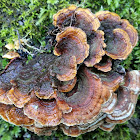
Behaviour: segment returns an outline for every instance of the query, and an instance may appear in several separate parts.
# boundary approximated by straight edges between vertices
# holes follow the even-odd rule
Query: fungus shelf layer
[[[58,30],[56,36],[56,41],[57,41],[52,54],[46,54],[48,53],[41,54],[27,64],[25,59],[17,55],[10,57],[11,61],[0,74],[0,116],[6,121],[10,123],[24,127],[38,135],[51,135],[54,130],[61,129],[67,135],[75,137],[81,134],[92,131],[94,131],[97,127],[105,131],[110,131],[114,128],[116,124],[123,123],[131,118],[134,112],[140,90],[140,71],[136,70],[129,71],[126,73],[124,67],[118,65],[124,70],[120,72],[116,70],[117,59],[122,60],[126,59],[136,45],[138,38],[137,32],[131,24],[126,20],[120,18],[117,14],[107,11],[102,11],[94,14],[88,9],[79,8],[74,5],[72,5],[67,8],[61,10],[53,16],[53,24],[60,29]],[[5,47],[9,48],[14,47],[10,45]]]

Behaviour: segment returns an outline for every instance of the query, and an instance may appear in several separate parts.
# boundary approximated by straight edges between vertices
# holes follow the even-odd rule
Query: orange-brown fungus
[[[116,124],[104,122],[102,125],[101,124],[99,128],[105,131],[112,131],[114,128]]]
[[[67,58],[64,54],[63,56],[57,58],[53,65],[50,67],[50,72],[52,76],[56,76],[58,80],[59,79],[61,81],[67,81],[71,80],[76,76],[77,70],[76,57],[74,56],[67,56]]]
[[[55,47],[54,50],[54,54],[58,56],[62,55],[75,56],[76,58],[76,63],[79,64],[83,62],[85,58],[89,55],[89,45],[87,44],[87,40],[85,32],[84,33],[81,29],[72,27],[67,27],[63,32],[59,33],[56,37],[57,42],[58,42]]]
[[[114,91],[115,92],[118,88],[120,85],[122,81],[123,83],[123,79],[124,79],[122,75],[121,75],[116,72],[111,71],[111,72],[106,73],[102,74],[104,73],[99,74],[102,81],[105,86],[110,90]]]
[[[53,23],[54,25],[60,27],[58,28],[68,27],[66,26],[71,26],[80,28],[88,35],[90,35],[92,31],[96,31],[99,28],[100,24],[100,23],[97,17],[88,9],[78,8],[74,5],[72,5],[67,8],[63,9],[59,11],[58,12],[58,13],[53,16]]]
[[[36,95],[32,95],[32,99],[24,106],[24,114],[25,114],[30,118],[41,124],[43,126],[55,126],[59,124],[62,117],[62,111],[59,110],[57,104],[56,105],[56,100],[53,99],[44,101],[45,100],[41,100],[36,97],[34,96]]]
[[[12,104],[12,102],[8,99],[7,94],[7,92],[5,90],[1,89],[0,90],[0,103],[8,104]]]
[[[101,71],[106,72],[107,72],[111,71],[112,67],[112,62],[111,58],[103,57],[101,61],[95,65],[93,66],[96,68]]]
[[[73,125],[77,125],[85,123],[92,122],[99,113],[100,113],[101,107],[102,104],[107,101],[110,96],[110,92],[109,91],[102,83],[100,78],[96,76],[96,75],[86,68],[83,68],[78,74],[78,82],[76,86],[70,92],[62,94],[63,93],[59,94],[59,97],[65,101],[71,108],[72,106],[72,111],[69,113],[63,114],[63,123],[69,126]]]
[[[27,103],[30,99],[30,94],[29,96],[26,92],[25,94],[20,92],[15,86],[14,88],[12,88],[8,91],[7,96],[12,103],[16,106],[20,108],[22,108],[26,102]]]
[[[106,45],[104,42],[104,32],[99,30],[97,31],[92,33],[89,38],[88,41],[88,42],[90,46],[89,55],[87,59],[84,61],[86,62],[84,62],[87,67],[92,67],[97,63],[98,63],[102,60],[102,56],[106,55],[105,54],[104,47],[105,49]]]
[[[61,10],[53,16],[53,23],[56,27],[56,30],[52,30],[54,39],[57,43],[54,43],[54,50],[51,54],[43,53],[26,63],[26,59],[22,58],[13,58],[10,62],[0,74],[0,116],[6,121],[10,123],[24,127],[38,135],[44,135],[49,136],[58,129],[63,130],[64,134],[75,137],[87,132],[93,131],[98,128],[99,128],[105,131],[110,131],[119,123],[123,123],[131,118],[134,112],[140,90],[140,71],[136,70],[129,71],[126,73],[125,68],[121,65],[121,61],[127,58],[136,44],[138,39],[138,33],[130,23],[126,19],[121,19],[119,15],[108,11],[101,11],[95,14],[94,14],[88,9],[79,8],[74,5],[72,5],[67,8]],[[8,49],[17,49],[13,44],[9,44]],[[19,46],[18,43],[14,45]]]
[[[134,48],[137,43],[138,39],[138,34],[135,28],[126,20],[122,19],[115,13],[107,11],[100,11],[95,14],[97,18],[98,18],[101,23],[101,25],[99,29],[104,31],[105,35],[106,45],[107,45],[106,50],[106,54],[112,58],[113,59],[126,59],[129,54],[131,53],[133,46]]]
[[[34,122],[34,120],[30,119],[23,113],[23,109],[19,108],[16,107],[12,105],[8,105],[2,104],[0,102],[0,116],[5,120],[15,125],[23,125],[21,126],[26,125],[32,125]]]
[[[71,80],[67,81],[62,82],[64,81],[56,81],[56,84],[55,84],[57,87],[59,92],[67,92],[71,91],[74,87],[77,81],[77,77],[75,77]]]
[[[66,24],[70,23],[71,17],[72,17],[74,13],[77,8],[75,5],[72,5],[67,8],[65,8],[59,11],[54,15],[53,16],[53,24],[56,26],[62,27],[62,25],[68,25]]]
[[[126,59],[131,52],[132,50],[132,48],[128,34],[123,30],[121,29],[114,29],[113,31],[113,35],[111,39],[110,37],[110,41],[109,39],[106,44],[107,44],[106,51],[106,55],[110,56],[113,59]]]

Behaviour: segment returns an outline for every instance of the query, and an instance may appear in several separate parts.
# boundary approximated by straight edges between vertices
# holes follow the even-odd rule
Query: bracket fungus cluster
[[[53,54],[41,54],[27,64],[25,59],[21,58],[16,58],[12,60],[0,74],[0,116],[7,122],[24,127],[39,135],[51,135],[51,132],[61,128],[65,134],[71,136],[77,136],[85,132],[93,131],[97,128],[107,131],[111,131],[117,123],[123,123],[131,118],[135,110],[135,107],[140,90],[140,71],[135,70],[126,72],[122,72],[116,71],[115,67],[116,61],[120,61],[126,59],[136,45],[138,38],[137,32],[131,24],[126,20],[120,19],[119,15],[108,11],[104,11],[94,14],[88,9],[77,8],[74,4],[69,7],[61,10],[53,16],[53,23],[59,30],[56,36],[56,40],[57,42],[54,48]]]

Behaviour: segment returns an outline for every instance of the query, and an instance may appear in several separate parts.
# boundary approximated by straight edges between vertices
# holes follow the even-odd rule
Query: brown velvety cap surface
[[[7,105],[0,103],[0,115],[4,120],[9,122],[10,123],[14,124],[15,125],[32,125],[34,122],[34,120],[30,119],[25,115],[24,116],[23,109],[15,107],[14,105]]]
[[[67,56],[63,55],[63,56],[58,57],[54,63],[54,64],[50,66],[50,73],[52,76],[56,76],[58,80],[59,79],[61,81],[67,81],[71,80],[76,76],[77,70],[76,57],[74,56]]]
[[[102,60],[98,63],[94,65],[94,67],[101,71],[106,72],[107,72],[111,71],[112,67],[112,62],[111,58],[102,57]]]
[[[77,8],[75,5],[72,5],[67,8],[62,9],[55,14],[53,16],[53,23],[56,27],[57,26],[61,27],[66,25],[69,26],[71,20],[71,16],[72,17],[74,13]]]
[[[41,100],[39,99],[33,95],[31,96],[33,96],[31,100],[24,106],[24,114],[26,114],[29,118],[33,119],[37,122],[44,126],[55,126],[59,124],[62,116],[62,112],[58,109],[56,102],[54,99],[50,100]]]
[[[96,75],[86,68],[82,68],[84,69],[79,72],[79,79],[78,77],[79,82],[77,84],[73,89],[73,90],[67,93],[63,94],[59,94],[59,97],[65,101],[71,108],[72,106],[72,110],[70,113],[64,114],[63,115],[63,123],[69,126],[69,125],[73,125],[87,123],[93,121],[98,114],[99,114],[101,107],[102,104],[110,97],[110,93],[106,87],[102,85],[101,79],[98,77]]]
[[[94,14],[88,9],[80,8],[74,5],[70,5],[70,6],[59,11],[53,17],[53,22],[54,26],[48,26],[47,37],[45,37],[46,46],[38,48],[39,52],[32,60],[28,61],[22,57],[18,58],[15,58],[16,56],[8,54],[4,57],[12,59],[2,72],[0,72],[0,117],[6,121],[12,124],[24,127],[38,135],[44,135],[49,136],[58,128],[62,130],[68,136],[76,137],[87,132],[93,131],[98,128],[99,128],[105,131],[110,131],[114,128],[116,124],[123,123],[131,118],[134,113],[136,104],[140,93],[140,70],[135,70],[129,71],[129,69],[126,70],[121,64],[122,60],[126,59],[137,43],[138,39],[138,34],[136,30],[129,22],[128,20],[122,19],[115,13],[107,11],[101,11],[95,14]],[[7,44],[5,47],[10,50],[15,49],[19,49],[19,44],[28,47],[30,53],[30,45],[26,44],[28,40],[20,39],[20,43],[18,39],[14,44]],[[31,53],[36,54],[36,47],[32,46],[31,45],[31,49],[35,50]]]
[[[71,25],[79,28],[80,28],[88,35],[92,34],[91,33],[91,31],[95,31],[99,28],[100,24],[99,20],[95,16],[89,9],[78,8],[75,12],[75,22]]]
[[[110,71],[112,72],[101,74],[99,75],[102,81],[102,82],[109,90],[116,91],[120,85],[121,81],[122,83],[124,79],[124,77],[116,72]]]
[[[120,21],[120,16],[118,14],[108,11],[100,11],[95,14],[99,20],[100,21],[105,21],[118,22]]]
[[[46,75],[45,73],[45,75],[41,77],[39,82],[36,86],[35,89],[35,93],[38,98],[43,99],[49,99],[54,93],[55,92],[52,86],[52,82],[51,78],[52,78],[49,74],[48,72]]]
[[[127,57],[130,53],[131,53],[133,46],[134,48],[137,43],[138,39],[138,34],[135,28],[130,24],[128,20],[124,19],[120,19],[119,15],[118,15],[115,13],[107,11],[100,11],[95,14],[101,23],[101,25],[99,29],[103,30],[105,33],[105,37],[107,44],[107,56],[108,54],[111,58],[116,59],[113,55],[109,53],[111,52],[108,52],[109,47],[108,46],[108,41],[112,40],[110,37],[110,35],[113,36],[111,35],[115,36],[114,35],[118,38],[117,41],[118,39],[117,43],[118,41],[122,44],[120,45],[122,48],[122,45],[127,47],[125,48],[127,49],[122,50],[121,52],[127,51],[126,52],[126,56],[124,52],[123,56],[124,54],[124,58],[121,58],[121,56],[117,56],[119,60],[120,59],[126,59]],[[124,36],[123,38],[118,36],[118,34],[117,36],[118,32],[120,32],[119,34],[123,34],[128,37],[125,38],[125,40],[128,40],[126,41],[130,43],[127,43],[127,44],[123,42],[121,42],[118,40],[119,38],[121,39],[119,40],[124,40]],[[113,42],[112,42],[115,46],[116,42],[115,45]],[[123,33],[124,31],[125,33],[125,34]],[[115,40],[113,38],[114,42]],[[129,49],[130,51],[130,52],[128,51]],[[117,47],[113,47],[115,48]],[[127,48],[128,46],[128,50]],[[112,47],[111,49],[113,49]]]
[[[79,28],[80,28],[88,35],[90,35],[91,31],[95,31],[99,28],[100,24],[100,23],[97,17],[88,9],[78,8],[74,5],[72,5],[67,8],[63,9],[59,11],[58,12],[58,13],[53,16],[53,24],[56,26],[62,27],[69,26],[73,26]]]
[[[87,67],[91,67],[95,65],[95,64],[100,62],[102,58],[103,55],[105,55],[104,47],[105,49],[106,45],[104,42],[104,32],[99,30],[90,35],[88,42],[89,46],[90,44],[89,55],[88,57],[84,62]]]
[[[118,59],[123,60],[121,59],[126,59],[131,52],[132,50],[132,46],[130,42],[129,36],[128,35],[124,30],[117,28],[118,29],[114,29],[113,32],[113,37],[109,39],[108,40],[106,44],[107,44],[106,51],[106,55],[110,56],[113,59]]]
[[[89,45],[87,44],[87,40],[85,32],[83,32],[80,28],[70,27],[66,27],[64,31],[58,34],[57,35],[56,37],[57,43],[54,49],[54,54],[60,56],[58,55],[63,55],[63,54],[71,56],[75,56],[76,58],[76,63],[79,64],[83,62],[85,58],[89,55]]]
[[[77,81],[77,77],[75,77],[71,80],[67,81],[57,81],[56,85],[57,83],[57,88],[59,92],[67,92],[71,91],[74,87]]]
[[[0,74],[0,89],[7,91],[10,89],[11,89],[12,85],[11,85],[10,81],[16,77],[22,69],[25,62],[24,60],[17,58],[15,59],[10,61],[5,68]]]

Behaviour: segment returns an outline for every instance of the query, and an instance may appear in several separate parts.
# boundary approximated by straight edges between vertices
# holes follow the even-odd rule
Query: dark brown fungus
[[[68,22],[69,24],[72,19],[70,18],[72,18],[74,13],[77,8],[75,5],[72,5],[67,8],[62,9],[55,14],[53,16],[53,24],[56,26],[61,27],[68,24]]]
[[[124,77],[116,72],[110,71],[112,72],[104,73],[100,73],[99,76],[101,78],[102,82],[109,90],[116,91],[122,82],[123,82],[124,78]]]
[[[99,11],[101,12],[97,12],[96,15],[99,20],[101,23],[101,25],[99,29],[103,30],[105,33],[105,38],[107,46],[106,49],[106,54],[112,58],[113,59],[126,59],[129,54],[131,53],[132,49],[136,44],[138,40],[138,34],[137,32],[131,24],[126,20],[120,19],[119,15],[116,14],[112,12],[106,11]]]
[[[79,28],[72,27],[68,27],[66,28],[65,29],[65,30],[58,34],[57,35],[56,37],[57,43],[54,49],[54,54],[58,56],[62,55],[75,56],[76,58],[76,63],[79,64],[83,62],[85,58],[89,55],[89,45],[87,44],[87,40],[85,32],[84,32]]]
[[[110,30],[111,31],[113,29],[119,28],[124,30],[128,35],[132,46],[135,47],[136,43],[137,45],[138,38],[138,34],[135,28],[130,24],[128,20],[124,19],[120,19],[119,15],[118,15],[115,13],[107,11],[101,11],[99,12],[98,12],[95,14],[101,23],[101,27],[99,28],[103,28],[102,29],[105,33],[109,34],[108,30],[109,31]]]
[[[93,66],[96,68],[101,71],[106,72],[107,72],[111,71],[112,67],[112,59],[111,58],[103,57],[101,61],[95,65]]]
[[[104,32],[99,30],[95,31],[97,32],[94,32],[89,36],[88,43],[90,46],[89,52],[89,56],[87,58],[84,62],[87,67],[91,67],[100,62],[102,58],[102,56],[106,55],[105,54],[104,47],[105,49],[106,45],[104,42]]]
[[[108,39],[109,40],[105,43],[107,44],[106,51],[106,55],[110,56],[113,59],[119,59],[121,60],[126,59],[131,52],[132,50],[132,45],[131,45],[129,37],[127,33],[123,30],[118,28],[119,29],[114,29],[113,32],[112,38]]]
[[[67,92],[71,91],[74,87],[77,81],[77,77],[75,77],[71,80],[67,81],[56,81],[55,85],[56,85],[59,92]]]
[[[53,78],[49,75],[51,74],[46,73],[48,74],[46,74],[42,76],[41,77],[39,82],[36,86],[35,91],[36,96],[41,99],[49,99],[55,92],[55,91],[52,86],[53,82],[51,78]]]
[[[72,106],[72,111],[69,113],[63,114],[63,123],[69,126],[73,125],[77,125],[85,123],[92,122],[100,112],[101,108],[101,105],[108,100],[111,95],[110,91],[102,84],[101,80],[97,75],[93,73],[85,67],[86,68],[81,69],[78,74],[79,78],[78,77],[78,82],[75,87],[71,91],[66,94],[59,94],[58,96],[59,98],[64,100],[71,108]]]
[[[120,60],[126,59],[136,44],[138,39],[138,33],[128,21],[120,18],[117,14],[107,11],[98,12],[95,16],[90,10],[79,8],[74,5],[72,5],[67,8],[60,10],[53,18],[53,24],[59,28],[53,32],[57,33],[56,38],[57,43],[54,47],[54,55],[45,53],[41,54],[34,59],[30,60],[28,64],[24,62],[27,61],[17,58],[12,59],[6,67],[0,74],[0,115],[4,120],[13,124],[22,126],[39,135],[51,135],[53,130],[55,131],[58,126],[67,135],[76,137],[81,134],[92,131],[99,127],[101,129],[105,131],[111,131],[117,123],[122,123],[130,119],[134,112],[138,96],[140,93],[140,71],[135,70],[126,73],[124,68],[119,64]],[[8,44],[7,48],[12,49],[14,44]],[[120,59],[118,60],[112,60],[114,59]]]
[[[73,26],[79,28],[80,28],[89,36],[92,31],[96,31],[99,28],[100,24],[100,23],[97,17],[88,9],[78,8],[74,5],[72,5],[67,8],[63,9],[59,11],[58,12],[58,13],[53,16],[53,23],[54,25],[59,27],[61,28],[67,26]]]
[[[32,91],[35,91],[36,95],[40,98],[49,98],[54,92],[54,91],[51,86],[51,81],[49,71],[49,67],[53,62],[56,58],[54,55],[48,54],[47,55],[43,54],[32,60],[22,68],[17,76],[11,80],[10,81],[12,88],[8,91],[7,95],[10,101],[16,106],[20,108],[21,108],[29,101],[31,97],[30,95]],[[51,87],[49,89],[48,85]],[[43,86],[47,85],[46,87]],[[43,59],[43,60],[41,59],[42,57]]]
[[[6,104],[12,104],[12,103],[7,96],[8,91],[12,88],[12,86],[10,82],[13,79],[18,75],[23,67],[24,63],[25,65],[25,60],[24,60],[17,58],[15,59],[10,61],[8,65],[6,67],[0,74],[0,102]]]
[[[71,80],[75,77],[77,73],[77,69],[76,58],[75,56],[67,56],[67,58],[64,54],[63,56],[57,58],[53,65],[50,66],[50,73],[52,76],[56,76],[58,80],[59,79],[61,81],[67,81]]]

